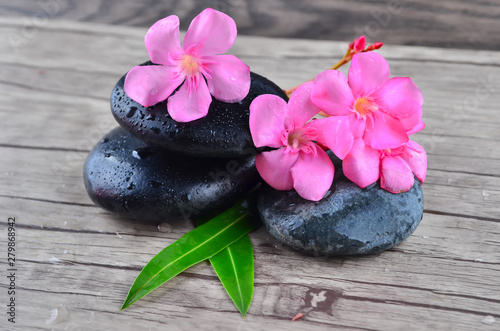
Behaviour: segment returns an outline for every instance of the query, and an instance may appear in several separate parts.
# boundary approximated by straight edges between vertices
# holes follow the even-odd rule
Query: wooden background
[[[177,1],[172,3],[120,1],[58,1],[60,11],[44,20],[39,8],[41,1],[1,1],[0,32],[0,156],[0,305],[7,305],[7,217],[17,217],[16,326],[7,322],[7,314],[0,314],[0,330],[137,330],[141,329],[202,330],[500,330],[500,148],[500,56],[493,1],[482,1],[474,6],[467,1],[409,2],[414,12],[403,12],[375,38],[388,44],[379,51],[388,58],[393,76],[410,76],[423,91],[425,130],[414,137],[429,153],[428,178],[424,186],[425,216],[414,234],[400,246],[377,255],[359,257],[311,258],[283,246],[262,229],[250,235],[255,248],[255,296],[246,319],[240,317],[208,263],[195,266],[121,313],[119,308],[138,272],[156,253],[191,229],[191,224],[181,221],[158,224],[142,224],[120,219],[94,206],[86,195],[82,179],[82,165],[91,147],[108,131],[116,126],[108,107],[111,89],[122,74],[148,58],[142,40],[150,22],[173,11],[184,17],[192,17],[201,2]],[[325,39],[351,40],[352,26],[386,2],[355,1],[367,10],[345,1],[308,2],[310,9],[298,1],[268,1],[268,5],[232,1],[231,14],[236,16],[241,31],[258,36],[240,36],[231,52],[285,89],[294,86],[330,66],[345,53],[346,42],[309,40],[306,26],[315,26],[313,18],[344,8],[345,15],[329,24],[321,23]],[[257,35],[263,34],[304,37],[300,39],[271,39]],[[291,318],[302,311],[305,317],[291,324]],[[390,43],[427,45],[443,47],[399,46]],[[267,18],[269,29],[256,23]],[[470,48],[460,50],[442,48],[447,46]],[[447,22],[447,33],[437,27]]]
[[[18,17],[30,20],[48,12],[52,18],[88,22],[129,26],[148,27],[157,20],[169,15],[176,14],[181,18],[182,29],[186,29],[190,21],[204,8],[210,7],[226,12],[234,18],[241,34],[262,36],[350,41],[361,34],[365,34],[369,41],[380,41],[390,44],[431,46],[435,47],[500,50],[500,3],[496,0],[351,0],[243,0],[147,0],[143,1],[131,0],[39,0],[0,0],[0,15],[8,17]]]

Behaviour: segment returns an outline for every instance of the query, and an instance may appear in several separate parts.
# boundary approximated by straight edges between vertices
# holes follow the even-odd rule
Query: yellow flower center
[[[354,109],[361,117],[365,117],[374,113],[377,112],[379,108],[377,104],[371,100],[367,98],[358,98],[355,103],[354,108]]]
[[[191,55],[187,54],[185,54],[182,59],[181,63],[181,67],[186,76],[189,77],[197,76],[200,72],[200,65],[197,58]]]

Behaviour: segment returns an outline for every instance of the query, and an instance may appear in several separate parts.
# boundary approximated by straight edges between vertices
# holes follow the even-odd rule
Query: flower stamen
[[[181,57],[180,61],[179,66],[183,72],[186,76],[187,77],[194,77],[199,75],[201,70],[201,66],[198,60],[195,56],[189,54],[185,54]]]
[[[296,153],[302,151],[308,154],[316,150],[309,145],[313,144],[312,140],[316,139],[317,135],[317,129],[311,127],[309,128],[295,128],[291,129],[283,130],[281,139],[286,153]]]
[[[374,102],[368,98],[358,98],[355,103],[354,107],[354,111],[361,117],[365,118],[372,115],[378,111],[379,109],[378,105]]]

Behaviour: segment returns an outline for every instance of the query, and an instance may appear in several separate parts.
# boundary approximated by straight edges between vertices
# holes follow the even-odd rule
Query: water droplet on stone
[[[123,209],[127,212],[131,211],[130,210],[129,206],[128,205],[128,200],[127,202],[126,200],[122,202],[121,205]]]
[[[133,116],[134,116],[135,113],[137,109],[137,107],[133,107],[135,106],[131,107],[130,108],[128,112],[127,111],[126,117],[129,118]]]
[[[158,149],[151,147],[143,147],[132,151],[132,154],[134,158],[140,159],[144,159],[151,155],[158,153]]]
[[[152,180],[150,181],[149,182],[153,188],[157,188],[161,187],[161,183],[157,181]]]

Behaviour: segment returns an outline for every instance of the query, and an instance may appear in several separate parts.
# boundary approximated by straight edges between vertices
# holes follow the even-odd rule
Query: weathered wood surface
[[[363,33],[372,41],[383,41],[389,44],[416,45],[455,48],[500,50],[500,5],[498,0],[469,1],[465,0],[313,0],[207,0],[150,0],[146,1],[124,0],[117,1],[103,0],[82,1],[78,0],[0,0],[0,16],[18,17],[21,22],[33,22],[43,24],[46,18],[53,18],[77,21],[147,27],[163,17],[173,14],[180,16],[183,29],[187,29],[189,23],[193,17],[206,7],[211,7],[230,14],[237,23],[241,34],[274,37],[338,40],[349,41]]]
[[[424,119],[428,128],[414,137],[429,150],[428,180],[424,186],[425,214],[420,226],[410,238],[396,248],[374,256],[334,258],[312,258],[281,246],[263,228],[250,235],[255,248],[256,284],[254,300],[246,318],[241,318],[208,264],[198,264],[124,311],[118,311],[130,286],[143,265],[160,250],[192,228],[185,220],[166,224],[139,224],[116,217],[94,206],[86,195],[81,176],[83,162],[88,152],[101,136],[116,125],[109,110],[109,95],[117,79],[133,66],[148,59],[142,41],[146,29],[53,21],[47,25],[30,30],[33,35],[14,49],[7,39],[3,39],[0,57],[0,156],[0,245],[6,253],[7,217],[17,217],[17,313],[15,326],[8,323],[6,315],[0,316],[0,328],[25,330],[38,329],[73,330],[137,329],[328,330],[333,328],[355,330],[498,330],[500,326],[500,290],[497,283],[500,272],[500,124],[500,53],[418,47],[384,46],[381,51],[389,60],[393,75],[411,76],[425,95]],[[284,88],[292,87],[330,66],[343,54],[345,44],[337,42],[273,39],[240,36],[233,50],[257,72],[264,74]],[[14,18],[0,20],[0,28],[5,36],[22,35],[23,24]],[[1,258],[0,304],[6,304],[6,257]],[[305,317],[291,324],[290,319],[301,311]],[[324,296],[327,300],[317,302],[312,298]]]

